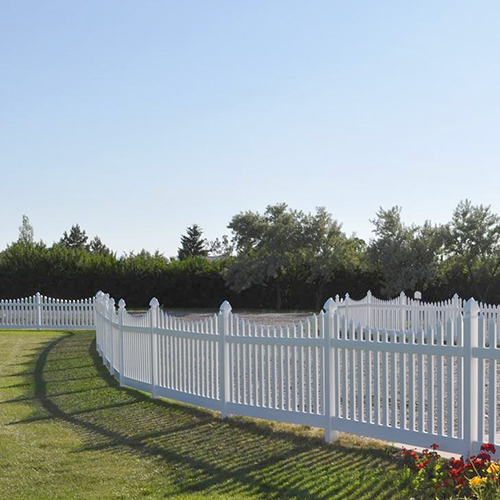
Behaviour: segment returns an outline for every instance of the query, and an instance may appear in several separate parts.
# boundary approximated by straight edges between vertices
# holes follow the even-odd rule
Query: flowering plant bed
[[[482,444],[480,453],[465,460],[456,458],[446,459],[440,456],[437,452],[438,445],[433,444],[430,449],[426,449],[421,453],[403,448],[401,454],[404,465],[410,470],[412,487],[417,498],[427,499],[431,498],[440,499],[470,499],[487,500],[500,499],[500,462],[493,460],[493,456],[496,452],[495,446],[491,444]]]

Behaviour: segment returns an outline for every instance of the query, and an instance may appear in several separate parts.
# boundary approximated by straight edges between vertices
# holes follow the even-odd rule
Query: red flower
[[[475,459],[471,462],[472,464],[476,470],[480,470],[484,467],[484,463],[483,461],[478,459]]]
[[[462,459],[457,459],[453,457],[452,456],[451,461],[452,465],[457,466],[463,466],[464,464]]]
[[[435,443],[431,445],[431,447],[434,451],[435,450],[439,448],[438,444]]]
[[[484,444],[481,446],[481,450],[487,452],[494,454],[496,453],[496,449],[494,445],[495,444],[487,443],[489,444]]]

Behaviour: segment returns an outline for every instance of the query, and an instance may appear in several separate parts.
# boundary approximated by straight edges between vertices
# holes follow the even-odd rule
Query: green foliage
[[[194,257],[180,261],[170,261],[159,253],[151,254],[145,251],[120,257],[113,254],[92,253],[86,250],[73,250],[61,245],[55,245],[49,248],[43,244],[23,245],[16,242],[0,253],[0,296],[6,298],[31,295],[39,291],[46,295],[65,298],[82,298],[92,296],[100,289],[105,290],[117,297],[124,297],[131,307],[146,305],[152,296],[156,296],[165,304],[171,307],[217,307],[228,295],[222,276],[225,260],[211,262],[202,257]]]
[[[281,309],[283,283],[285,276],[304,244],[303,222],[304,216],[302,212],[289,209],[285,203],[272,206],[268,206],[263,214],[251,212],[241,213],[233,217],[228,227],[233,230],[237,251],[237,255],[228,268],[226,279],[230,286],[238,292],[249,288],[253,285],[266,284],[273,279],[276,290],[276,308]]]
[[[371,243],[369,249],[373,265],[380,275],[382,293],[387,296],[396,296],[400,291],[426,290],[431,284],[437,270],[443,249],[444,237],[444,229],[439,226],[434,226],[428,221],[422,226],[406,226],[401,220],[401,208],[396,206],[388,210],[379,209],[375,219],[371,221],[375,227],[374,232],[376,237]]]
[[[182,236],[181,237],[181,246],[178,251],[178,255],[179,261],[190,257],[203,256],[208,255],[208,250],[205,248],[206,242],[202,237],[202,230],[196,223],[192,226],[187,228],[187,234]]]
[[[104,255],[111,255],[111,251],[101,240],[98,236],[95,236],[93,240],[90,242],[89,246],[89,250],[90,252],[99,254]]]
[[[251,212],[241,213],[233,217],[229,226],[233,231],[237,252],[236,256],[229,264],[226,280],[233,290],[242,291],[256,285],[261,285],[274,288],[276,296],[276,306],[279,310],[283,302],[290,302],[291,295],[298,286],[305,296],[304,283],[313,289],[314,305],[317,309],[324,298],[326,285],[341,275],[359,270],[365,252],[363,242],[355,237],[349,238],[342,232],[341,226],[323,207],[319,207],[315,214],[308,214],[288,208],[286,204],[268,206],[264,214]]]
[[[34,228],[30,223],[29,219],[26,215],[22,215],[22,223],[19,229],[19,233],[18,242],[25,245],[30,245],[34,243]]]
[[[435,450],[439,447],[435,444],[431,446],[432,450],[424,449],[420,455],[414,451],[403,448],[401,452],[401,458],[409,473],[409,479],[414,497],[422,500],[431,499],[453,499],[457,498],[484,500],[500,500],[500,463],[491,459],[496,452],[494,444],[482,444],[480,453],[469,457],[465,460],[456,458],[446,459],[440,456]]]
[[[489,206],[478,205],[474,206],[468,199],[459,203],[454,212],[447,233],[446,243],[449,260],[448,268],[455,268],[455,273],[462,274],[465,281],[469,283],[477,297],[483,300],[491,299],[490,292],[492,287],[500,276],[500,217],[492,212]]]
[[[152,254],[144,250],[119,257],[96,236],[89,244],[86,233],[77,224],[56,244],[50,247],[33,239],[33,229],[27,217],[23,217],[19,238],[0,253],[0,296],[7,298],[31,295],[36,292],[63,298],[79,298],[93,295],[100,289],[125,299],[129,306],[145,306],[153,295],[169,307],[216,307],[227,298],[235,308],[260,308],[319,309],[328,297],[348,293],[355,299],[363,297],[369,289],[377,296],[392,297],[403,291],[411,295],[415,290],[423,291],[426,300],[433,301],[451,297],[455,292],[465,299],[471,296],[490,303],[500,302],[500,218],[488,207],[476,206],[467,200],[459,203],[448,225],[434,225],[428,221],[419,226],[403,224],[400,207],[379,210],[374,220],[374,238],[368,246],[362,239],[345,234],[340,223],[321,207],[311,214],[291,209],[285,204],[269,205],[264,213],[246,212],[235,215],[228,226],[233,232],[207,245],[198,226],[189,227],[180,250],[181,260],[167,258],[157,252]]]
[[[69,234],[65,231],[62,238],[59,242],[60,245],[73,250],[83,250],[88,248],[87,242],[88,238],[85,231],[81,229],[78,224],[71,226]]]
[[[221,239],[217,238],[214,240],[208,243],[208,254],[213,257],[224,257],[226,258],[232,256],[234,252],[235,246],[233,241],[231,241],[227,235],[223,235]]]
[[[306,216],[304,220],[305,245],[301,251],[301,257],[306,270],[307,282],[316,287],[315,309],[319,309],[325,298],[324,293],[326,285],[344,274],[351,273],[359,273],[366,263],[366,246],[364,241],[354,236],[349,239],[341,229],[341,225],[322,207],[318,207],[316,214]]]

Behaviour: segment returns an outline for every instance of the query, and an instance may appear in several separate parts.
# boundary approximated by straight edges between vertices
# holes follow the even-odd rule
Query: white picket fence
[[[152,299],[148,313],[138,317],[128,313],[121,299],[116,310],[115,300],[99,291],[95,299],[97,348],[104,362],[123,385],[149,392],[155,398],[161,396],[220,411],[222,416],[241,415],[325,428],[326,441],[336,440],[339,431],[395,442],[424,447],[436,442],[442,450],[467,455],[478,450],[482,442],[500,443],[497,428],[500,350],[497,346],[497,318],[483,312],[473,298],[449,313],[445,323],[428,323],[425,330],[406,329],[411,314],[403,319],[402,308],[394,308],[393,321],[404,328],[387,328],[354,322],[354,315],[363,309],[345,301],[329,299],[320,313],[291,326],[273,327],[250,323],[233,314],[227,300],[222,304],[219,313],[203,321],[189,322],[169,316],[161,310],[156,299]],[[372,302],[368,321],[381,321],[387,306]]]
[[[93,298],[78,300],[68,300],[45,297],[38,293],[34,296],[18,299],[0,300],[0,329],[18,329],[22,328],[45,329],[58,329],[62,328],[81,329],[95,329]]]
[[[449,319],[454,320],[458,314],[462,312],[466,302],[456,294],[450,300],[432,303],[420,301],[420,292],[415,293],[416,298],[411,298],[402,293],[395,299],[385,300],[374,297],[369,290],[365,297],[359,300],[353,300],[347,293],[343,299],[336,295],[335,304],[340,312],[346,316],[348,322],[352,319],[355,324],[359,323],[375,328],[383,329],[410,330],[427,329],[430,324],[435,329],[440,325],[446,324]],[[479,302],[480,311],[488,320],[492,318],[500,329],[500,306],[486,304]]]

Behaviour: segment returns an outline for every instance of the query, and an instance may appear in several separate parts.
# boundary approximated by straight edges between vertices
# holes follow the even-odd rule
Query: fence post
[[[344,302],[345,306],[344,314],[345,314],[346,322],[348,325],[349,321],[348,305],[349,303],[350,297],[349,293],[346,293]]]
[[[93,308],[94,322],[96,329],[96,347],[99,354],[102,358],[102,338],[101,325],[102,323],[100,319],[100,315],[101,311],[100,306],[102,298],[102,291],[98,291],[93,300]]]
[[[226,300],[220,305],[219,318],[219,392],[221,407],[221,415],[223,419],[229,416],[226,405],[227,406],[230,384],[229,345],[226,341],[226,336],[228,335],[229,325],[229,318],[232,308],[228,301]]]
[[[404,292],[405,291],[401,291],[399,298],[400,310],[400,323],[401,321],[400,330],[403,330],[402,331],[406,330],[406,296]]]
[[[338,308],[331,297],[325,302],[322,313],[324,322],[324,403],[326,423],[325,430],[325,441],[328,442],[336,441],[339,436],[339,432],[332,429],[332,418],[335,414],[335,392],[337,389],[335,386],[334,367],[334,358],[332,354],[332,343],[334,328],[333,324],[335,311]]]
[[[36,308],[36,322],[37,330],[41,330],[42,323],[41,304],[41,296],[39,292],[37,292],[35,296]]]
[[[109,355],[108,342],[108,306],[109,296],[105,293],[102,298],[102,303],[101,307],[102,315],[102,333],[103,359],[105,366],[107,362],[106,361]]]
[[[120,352],[119,357],[119,380],[120,386],[124,386],[124,337],[123,324],[124,320],[125,308],[126,304],[123,298],[121,298],[118,303],[119,311],[118,309],[119,329],[119,348]]]
[[[411,320],[411,324],[410,328],[414,331],[416,331],[420,328],[425,326],[423,321],[421,321],[421,312],[423,313],[418,306],[418,302],[421,301],[422,295],[420,291],[414,291],[414,301],[417,301],[413,305],[411,315],[412,316]]]
[[[463,420],[464,456],[469,456],[474,453],[478,443],[478,358],[473,356],[473,348],[478,347],[479,311],[479,307],[474,298],[470,298],[466,303],[464,309],[464,333],[463,337],[464,347],[464,387],[463,410]],[[495,416],[494,409],[490,416]]]
[[[151,394],[153,399],[157,399],[158,397],[157,393],[158,377],[158,360],[157,339],[157,335],[155,332],[156,327],[157,329],[158,321],[159,301],[154,297],[149,301],[150,308],[149,312],[150,316],[151,336],[151,354],[152,358],[151,375],[152,390]]]
[[[369,289],[366,295],[367,302],[366,300],[367,306],[367,321],[365,326],[367,326],[371,328],[371,311],[372,297],[372,293]]]
[[[114,358],[115,354],[114,350],[113,325],[113,320],[115,313],[115,299],[111,297],[108,301],[109,322],[108,326],[109,328],[110,350],[109,354],[110,372],[114,376]]]

